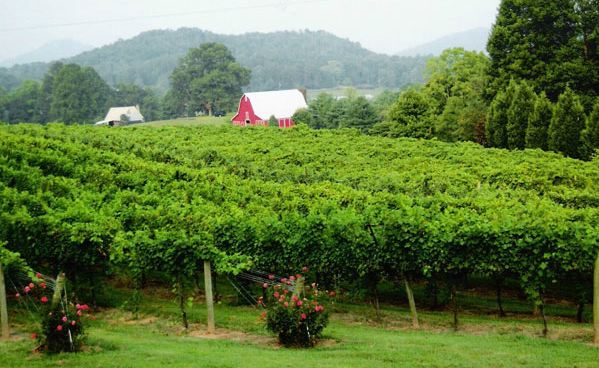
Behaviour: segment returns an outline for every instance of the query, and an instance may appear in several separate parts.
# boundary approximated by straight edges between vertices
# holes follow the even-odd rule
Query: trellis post
[[[3,268],[2,269],[2,264],[0,261],[0,319],[1,323],[2,339],[5,340],[9,339],[10,335],[8,318],[7,301],[6,296],[6,292]]]
[[[599,346],[599,252],[596,257],[594,269],[594,282],[593,313],[594,337],[594,344]]]
[[[213,295],[212,282],[211,269],[211,265],[209,261],[204,261],[204,279],[205,295],[207,310],[207,333],[215,333],[215,321],[214,314]]]

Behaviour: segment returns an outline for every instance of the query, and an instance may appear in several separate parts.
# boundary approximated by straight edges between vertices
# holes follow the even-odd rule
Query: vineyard
[[[336,288],[358,283],[376,301],[378,286],[382,281],[406,284],[415,326],[418,322],[411,285],[422,282],[450,289],[457,327],[458,290],[466,278],[476,276],[494,280],[500,287],[505,280],[515,280],[526,297],[543,312],[545,295],[557,286],[570,291],[567,297],[577,304],[592,301],[594,269],[599,269],[599,161],[584,162],[537,150],[510,152],[466,143],[452,144],[423,140],[368,137],[351,130],[316,131],[301,127],[292,130],[248,129],[220,126],[110,129],[52,124],[46,126],[22,125],[0,127],[0,239],[8,250],[20,253],[30,266],[54,274],[65,271],[67,279],[92,298],[105,279],[114,274],[125,275],[141,287],[150,274],[176,286],[182,304],[206,261],[212,262],[218,274],[233,274],[252,268],[285,275],[307,265],[320,284]]]

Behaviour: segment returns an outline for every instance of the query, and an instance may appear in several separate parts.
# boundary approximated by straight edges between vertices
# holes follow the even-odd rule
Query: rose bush
[[[316,284],[306,285],[304,276],[300,274],[283,278],[274,285],[265,284],[267,299],[265,303],[261,298],[259,303],[266,308],[266,328],[277,335],[280,343],[285,346],[310,347],[314,345],[322,335],[324,329],[328,323],[329,313],[322,304],[328,297],[327,293],[319,291]],[[308,271],[304,267],[304,272]]]
[[[32,338],[36,339],[40,344],[37,350],[50,353],[69,352],[79,351],[83,340],[83,331],[82,316],[89,310],[89,306],[85,304],[79,304],[67,303],[63,299],[56,305],[52,305],[51,300],[53,291],[48,288],[41,274],[37,273],[32,279],[30,283],[23,287],[22,291],[15,294],[16,299],[36,304],[36,308],[41,314],[42,319],[40,331],[31,334]]]

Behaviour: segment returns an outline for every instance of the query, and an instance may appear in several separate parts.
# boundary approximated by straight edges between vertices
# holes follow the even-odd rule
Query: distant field
[[[155,121],[137,124],[128,125],[131,127],[136,126],[154,126],[158,127],[163,126],[186,126],[209,125],[221,125],[230,123],[230,119],[234,116],[232,115],[227,115],[223,117],[205,116],[192,117],[186,118],[181,118],[166,120]]]
[[[330,94],[334,96],[345,96],[348,89],[352,89],[357,91],[358,95],[365,96],[369,95],[375,97],[386,89],[380,88],[365,88],[343,87],[334,87],[336,88],[318,89],[307,89],[307,99],[312,100],[316,98],[320,93],[326,93]]]

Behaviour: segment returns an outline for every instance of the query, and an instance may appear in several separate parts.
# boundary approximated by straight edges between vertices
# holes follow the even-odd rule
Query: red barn
[[[303,108],[307,108],[306,100],[301,91],[296,89],[292,90],[271,91],[246,93],[241,98],[237,114],[232,119],[232,124],[242,126],[251,125],[268,125],[270,117],[274,116],[278,121],[279,128],[287,128],[294,125],[292,118],[293,114],[299,109]]]

